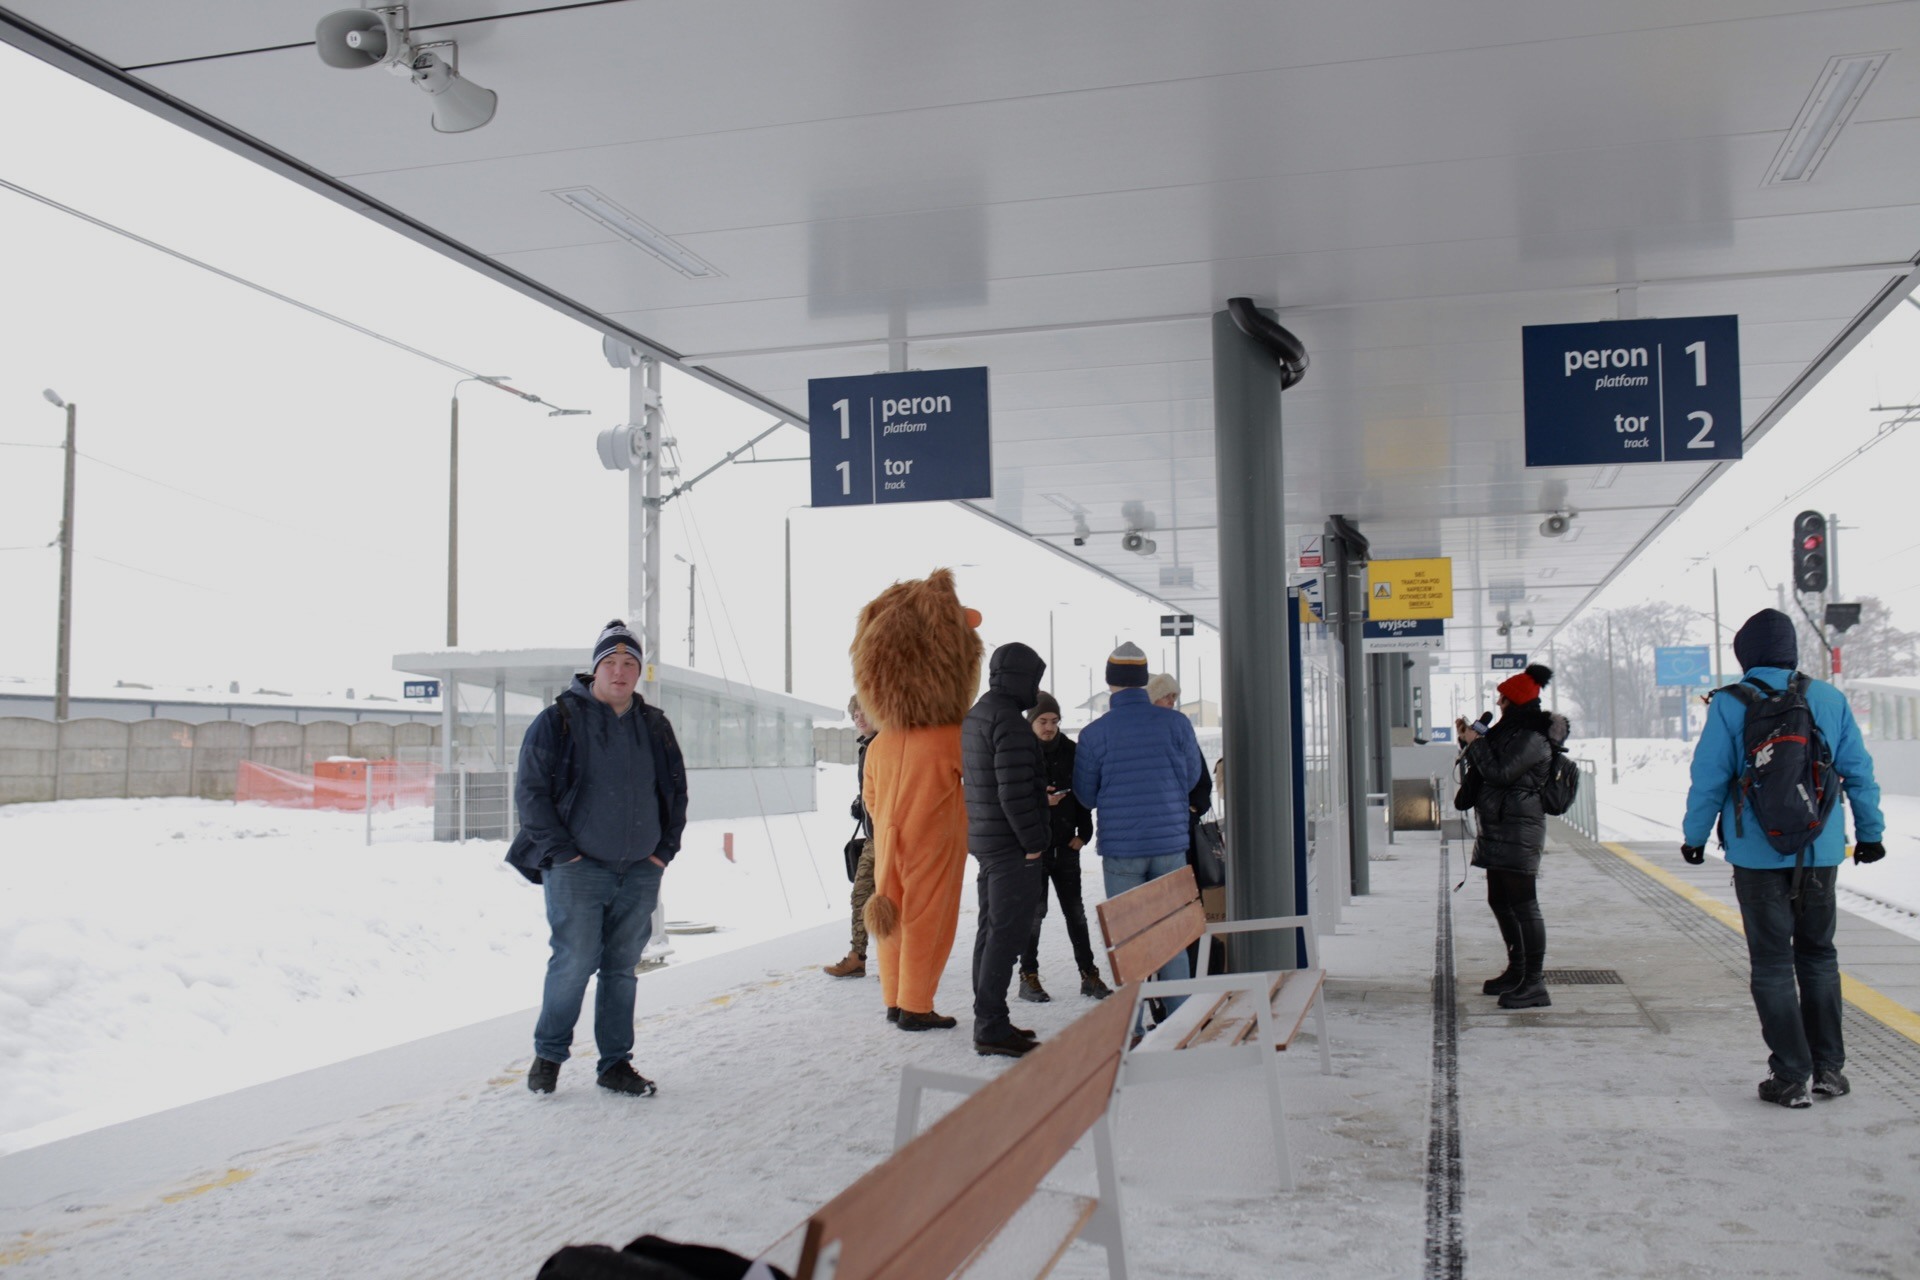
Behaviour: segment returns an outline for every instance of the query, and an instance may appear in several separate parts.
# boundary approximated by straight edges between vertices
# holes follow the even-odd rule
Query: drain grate
[[[1624,985],[1617,971],[1606,969],[1548,969],[1542,971],[1542,980],[1549,985]]]

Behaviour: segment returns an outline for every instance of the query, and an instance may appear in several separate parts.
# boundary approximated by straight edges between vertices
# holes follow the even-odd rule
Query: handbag
[[[1482,779],[1477,770],[1469,767],[1464,775],[1453,799],[1453,807],[1458,811],[1465,811],[1475,807],[1481,795]]]
[[[1198,822],[1196,829],[1196,845],[1194,861],[1194,874],[1198,887],[1204,890],[1224,887],[1227,875],[1225,841],[1221,824],[1218,820]]]
[[[852,836],[846,843],[843,849],[846,874],[850,884],[856,880],[858,863],[863,852],[865,843],[860,823],[856,822],[856,826]]]

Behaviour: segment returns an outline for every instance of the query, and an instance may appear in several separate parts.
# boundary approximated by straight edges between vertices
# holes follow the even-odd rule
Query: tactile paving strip
[[[1596,868],[1611,877],[1724,966],[1744,984],[1748,974],[1748,959],[1744,939],[1662,884],[1645,875],[1602,846],[1561,824],[1558,836]],[[1843,1033],[1848,1051],[1847,1073],[1856,1080],[1856,1087],[1869,1086],[1920,1117],[1920,1046],[1848,1003],[1843,1006]]]

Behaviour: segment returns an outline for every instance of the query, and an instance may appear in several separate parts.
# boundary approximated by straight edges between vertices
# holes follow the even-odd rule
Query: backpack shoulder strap
[[[552,704],[557,714],[559,720],[562,737],[570,736],[571,712],[563,697],[557,697]]]
[[[1746,706],[1753,706],[1765,696],[1761,691],[1772,692],[1763,685],[1744,681],[1715,689],[1710,697],[1724,694],[1732,696]]]

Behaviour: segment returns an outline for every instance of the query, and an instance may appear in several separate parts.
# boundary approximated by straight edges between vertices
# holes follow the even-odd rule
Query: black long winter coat
[[[1045,663],[1031,647],[1016,642],[996,649],[989,663],[989,689],[968,713],[962,725],[962,758],[969,852],[980,858],[1043,852],[1050,846],[1050,812],[1046,800],[1046,774],[1041,745],[1023,714],[1037,701]]]
[[[1548,735],[1554,723],[1536,702],[1509,707],[1485,735],[1471,743],[1464,752],[1469,766],[1478,777],[1478,793],[1475,808],[1479,831],[1471,861],[1476,866],[1537,874],[1546,838],[1546,816],[1540,793],[1548,778],[1553,747]]]

